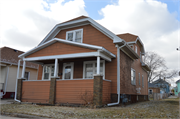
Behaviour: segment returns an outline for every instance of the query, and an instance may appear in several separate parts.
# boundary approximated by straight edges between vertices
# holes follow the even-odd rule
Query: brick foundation
[[[101,107],[102,105],[102,92],[103,80],[101,75],[95,75],[94,78],[94,85],[93,89],[94,87],[93,96],[93,104],[97,106],[97,107]]]
[[[18,79],[17,88],[17,99],[20,100],[21,100],[22,94],[22,84],[23,80],[26,80],[24,79]]]

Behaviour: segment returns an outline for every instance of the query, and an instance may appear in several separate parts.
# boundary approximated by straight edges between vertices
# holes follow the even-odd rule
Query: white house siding
[[[3,85],[5,82],[6,74],[7,70],[6,72],[7,69],[6,66],[1,66],[0,73],[0,90],[3,89]]]
[[[8,92],[15,92],[15,88],[17,75],[17,68],[19,68],[15,65],[16,66],[13,65],[9,67],[9,72],[7,85],[6,90]],[[26,71],[30,72],[30,75],[29,80],[37,80],[37,69],[26,68]],[[22,72],[22,68],[21,66],[19,73],[19,77],[21,77]]]

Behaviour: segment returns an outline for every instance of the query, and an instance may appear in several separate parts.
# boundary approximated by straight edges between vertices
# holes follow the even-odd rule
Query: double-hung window
[[[84,62],[83,74],[83,78],[88,78],[92,79],[93,78],[93,74],[96,74],[97,70],[97,62],[95,61],[88,61]],[[101,61],[100,62],[100,74],[104,76],[102,77],[105,78],[105,61],[103,60]]]
[[[66,33],[66,40],[76,42],[82,43],[83,37],[83,29],[76,29],[78,30],[68,31]]]
[[[139,78],[138,76],[139,80],[139,86],[140,84],[140,77],[141,77],[139,72]]]
[[[144,76],[142,74],[142,87],[144,87]]]
[[[45,80],[50,80],[52,76],[53,78],[54,74],[54,64],[50,65],[44,65],[43,68],[43,74],[42,79]]]
[[[131,83],[132,85],[136,85],[136,80],[135,71],[132,67],[131,70]]]

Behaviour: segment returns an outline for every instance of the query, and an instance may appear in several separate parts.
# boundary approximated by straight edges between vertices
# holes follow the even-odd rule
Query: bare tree
[[[143,62],[148,65],[148,67],[152,70],[149,73],[148,78],[148,82],[152,82],[153,81],[159,77],[163,77],[167,79],[173,78],[173,77],[177,75],[177,71],[175,70],[169,70],[167,66],[166,65],[164,58],[163,58],[159,55],[157,53],[151,52],[146,52],[146,53],[143,59]]]

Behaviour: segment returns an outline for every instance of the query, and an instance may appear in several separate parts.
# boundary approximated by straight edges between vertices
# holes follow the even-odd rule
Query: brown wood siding
[[[85,94],[86,91],[87,93],[89,98],[88,97],[88,101],[91,101],[90,98],[92,98],[93,94],[93,79],[88,79],[90,80],[61,80],[56,82],[56,103],[66,103],[79,104],[83,104],[86,102],[81,99],[81,96]]]
[[[33,57],[44,56],[57,55],[70,54],[77,53],[90,52],[94,52],[97,50],[87,49],[89,48],[84,48],[76,46],[63,43],[57,42],[53,44],[38,51],[30,55],[26,56],[26,58]]]
[[[41,103],[49,103],[49,95],[50,85],[50,81],[24,81],[22,87],[22,102],[26,102]]]
[[[111,101],[111,82],[103,80],[103,84],[102,97],[102,103],[105,104],[112,102]]]
[[[62,39],[66,39],[66,32],[69,31],[77,29],[79,29],[83,28],[83,43],[94,45],[101,46],[105,48],[111,52],[116,55],[117,54],[117,50],[114,43],[112,42],[114,41],[102,33],[92,26],[90,25],[86,25],[84,26],[68,29],[62,30],[54,37]],[[106,60],[105,69],[105,78],[112,81],[112,84],[111,89],[112,93],[117,93],[117,83],[116,85],[117,79],[117,62],[116,57],[114,60],[113,58],[111,62],[107,62]]]

